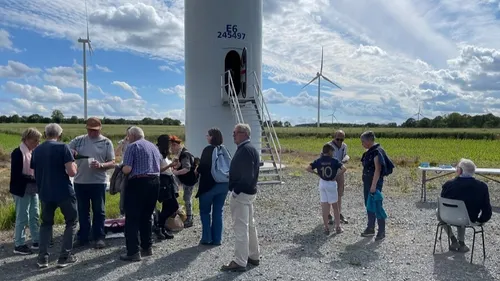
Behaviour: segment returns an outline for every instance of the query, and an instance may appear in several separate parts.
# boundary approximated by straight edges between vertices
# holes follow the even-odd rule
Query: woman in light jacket
[[[207,138],[209,145],[205,147],[200,158],[200,163],[197,169],[197,173],[200,175],[198,191],[195,197],[199,199],[200,216],[202,225],[202,235],[200,244],[207,245],[221,245],[222,241],[223,225],[223,208],[228,192],[228,183],[217,183],[214,179],[211,172],[212,166],[212,154],[215,148],[223,144],[223,137],[221,132],[218,128],[213,128],[208,131]]]
[[[39,229],[40,225],[39,220],[40,215],[38,193],[33,170],[30,166],[32,151],[39,145],[41,134],[36,128],[28,128],[23,132],[21,145],[12,151],[11,156],[11,167],[10,192],[13,196],[15,204],[16,219],[15,224],[14,253],[24,255],[32,254],[32,250],[37,250],[39,246]],[[31,248],[26,245],[26,233],[25,231],[26,225],[29,225],[32,243]]]

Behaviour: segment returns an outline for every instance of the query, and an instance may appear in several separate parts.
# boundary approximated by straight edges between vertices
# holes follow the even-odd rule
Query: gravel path
[[[351,223],[344,225],[344,234],[327,236],[323,235],[318,201],[317,180],[313,175],[287,176],[283,186],[267,186],[260,189],[256,205],[256,215],[262,253],[261,265],[250,269],[244,273],[223,273],[218,270],[222,264],[229,262],[232,258],[233,244],[228,205],[225,210],[225,243],[219,247],[198,246],[201,229],[198,217],[195,226],[179,233],[174,240],[155,243],[154,256],[137,263],[123,263],[117,258],[124,251],[123,240],[119,239],[109,242],[110,246],[102,250],[87,249],[77,254],[80,262],[65,269],[56,269],[54,265],[45,270],[37,269],[34,255],[27,257],[12,256],[12,243],[3,243],[0,250],[0,280],[45,280],[49,281],[86,280],[298,280],[500,280],[500,246],[499,229],[500,217],[495,213],[486,228],[487,259],[483,266],[481,244],[477,242],[473,266],[469,264],[470,254],[450,254],[445,248],[442,254],[438,243],[436,256],[431,255],[436,224],[434,211],[435,203],[419,204],[420,194],[415,180],[415,188],[407,193],[401,193],[390,185],[398,179],[391,179],[387,186],[385,207],[389,215],[386,240],[380,243],[359,236],[366,224],[358,173],[351,172],[347,176],[347,187],[343,212]],[[492,196],[492,205],[499,206],[500,186],[491,185],[491,189],[497,190]],[[428,192],[428,198],[437,198],[438,190]],[[472,237],[468,231],[467,240],[471,245]],[[60,247],[57,243],[54,252]]]

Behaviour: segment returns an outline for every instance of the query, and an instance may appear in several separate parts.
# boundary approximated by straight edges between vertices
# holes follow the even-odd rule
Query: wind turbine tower
[[[415,116],[417,117],[417,121],[421,120],[420,119],[420,117],[424,117],[421,113],[421,106],[419,103],[418,112],[414,115],[411,117]]]
[[[86,45],[87,43],[89,48],[89,52],[90,56],[92,52],[91,40],[89,38],[88,17],[87,8],[87,4],[85,0],[86,20],[86,27],[87,35],[86,39],[78,38],[78,42],[83,44],[83,72],[84,94],[84,120],[87,120],[88,117],[87,112],[87,81],[87,75],[86,54]]]
[[[321,59],[321,63],[320,70],[312,80],[304,86],[303,85],[302,89],[304,88],[313,82],[317,79],[318,79],[318,98],[317,103],[318,101],[317,116],[317,127],[320,127],[320,93],[321,77],[335,86],[340,89],[343,89],[331,80],[326,77],[322,74],[323,66],[323,46],[322,48]]]

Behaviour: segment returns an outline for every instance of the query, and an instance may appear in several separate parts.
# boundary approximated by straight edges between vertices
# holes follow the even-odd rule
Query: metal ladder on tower
[[[258,185],[262,185],[283,184],[281,171],[282,167],[281,160],[281,146],[275,129],[272,122],[270,113],[264,100],[259,81],[255,72],[252,72],[255,83],[253,84],[254,96],[246,99],[240,99],[237,97],[232,77],[229,69],[222,77],[221,81],[222,87],[221,92],[226,94],[226,86],[227,88],[228,102],[234,117],[237,123],[245,123],[245,120],[252,122],[256,121],[259,122],[261,129],[261,136],[260,140],[261,148],[261,168],[259,174],[259,178]],[[227,76],[227,85],[225,82],[224,76]]]

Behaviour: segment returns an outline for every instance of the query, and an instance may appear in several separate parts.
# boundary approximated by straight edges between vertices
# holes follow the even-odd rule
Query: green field
[[[490,129],[468,128],[459,129],[433,128],[344,128],[347,138],[358,138],[363,131],[371,129],[376,132],[377,137],[388,138],[440,138],[463,139],[500,139],[500,129]],[[275,129],[280,138],[303,137],[308,137],[329,138],[336,128],[295,127],[286,128],[280,127]],[[175,134],[184,139],[184,126],[145,125],[141,126],[144,130],[147,137],[154,138],[162,134]],[[4,123],[0,125],[0,133],[13,134],[20,134],[26,127],[36,127],[42,132],[46,124],[8,123]],[[103,124],[103,133],[109,138],[114,140],[123,138],[128,125],[111,125]],[[86,133],[84,124],[61,124],[64,130],[63,137],[66,140],[75,136]]]
[[[409,167],[414,168],[421,162],[429,162],[436,165],[457,163],[461,157],[473,159],[479,167],[497,167],[500,162],[499,137],[500,129],[427,129],[373,128],[378,140],[399,168]],[[282,148],[282,158],[284,163],[302,166],[317,157],[324,143],[330,140],[333,128],[277,128],[277,132]],[[12,227],[14,220],[14,209],[11,198],[8,192],[9,168],[7,161],[10,157],[10,151],[19,145],[21,132],[28,127],[35,126],[42,132],[45,124],[0,124],[0,229],[7,229]],[[366,128],[349,128],[345,130],[347,135],[346,142],[349,147],[349,154],[352,160],[350,166],[360,166],[359,160],[364,150],[360,144],[359,136]],[[184,128],[179,126],[141,126],[144,130],[147,138],[154,141],[159,134],[174,134],[184,138]],[[103,127],[103,134],[115,141],[124,137],[126,125],[105,125]],[[78,135],[86,133],[84,125],[78,125],[62,124],[63,130],[63,140],[68,141]],[[107,196],[107,214],[111,217],[118,215],[118,196]],[[56,222],[62,223],[62,216],[58,213]]]

